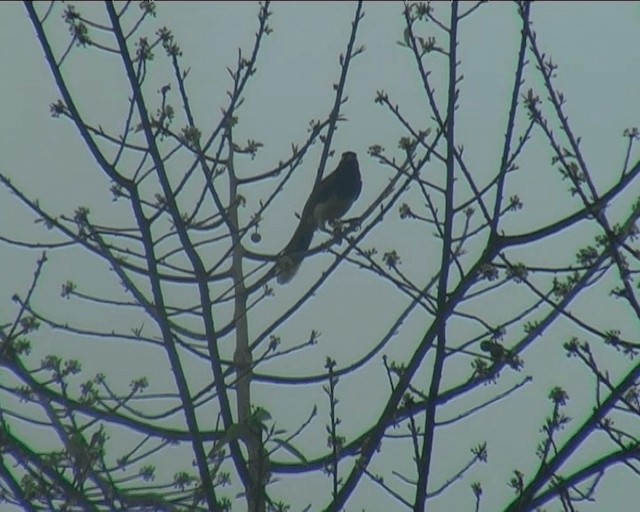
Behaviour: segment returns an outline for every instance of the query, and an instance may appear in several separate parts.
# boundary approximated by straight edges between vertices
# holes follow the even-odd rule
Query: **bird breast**
[[[349,210],[351,203],[348,199],[340,197],[334,194],[329,200],[316,204],[313,210],[313,216],[316,222],[317,226],[323,226],[327,222],[333,221],[340,218]]]

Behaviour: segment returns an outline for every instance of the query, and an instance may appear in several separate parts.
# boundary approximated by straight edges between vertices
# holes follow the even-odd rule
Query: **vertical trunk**
[[[236,338],[236,348],[234,354],[234,362],[236,374],[237,423],[249,426],[243,439],[247,449],[250,481],[249,486],[246,490],[247,504],[247,510],[251,512],[265,512],[265,497],[264,488],[268,465],[264,459],[262,444],[260,423],[251,421],[251,392],[252,370],[252,356],[249,345],[249,337],[247,315],[247,293],[244,283],[242,263],[242,246],[239,234],[237,182],[233,166],[233,151],[230,151],[228,167],[230,179],[230,205],[229,216],[233,227],[232,238],[233,247],[232,256],[232,273],[234,281],[234,318]]]

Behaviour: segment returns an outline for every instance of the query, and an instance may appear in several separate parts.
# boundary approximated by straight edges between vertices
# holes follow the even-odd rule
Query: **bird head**
[[[357,155],[355,152],[351,151],[347,151],[342,154],[341,161],[346,162],[352,161],[356,163],[357,163]]]

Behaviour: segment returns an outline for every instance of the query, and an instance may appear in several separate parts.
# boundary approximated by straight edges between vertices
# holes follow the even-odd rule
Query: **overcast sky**
[[[640,124],[640,54],[638,50],[640,8],[636,2],[538,2],[532,6],[532,22],[541,46],[559,66],[557,83],[568,99],[566,110],[592,167],[596,184],[604,190],[617,180],[624,157],[623,129]],[[0,171],[54,214],[72,214],[76,206],[87,205],[100,223],[124,219],[127,213],[111,202],[110,184],[98,170],[71,123],[49,116],[49,105],[60,98],[32,26],[21,3],[0,4],[0,111],[2,115]],[[305,141],[309,120],[325,117],[332,105],[333,85],[340,75],[338,57],[346,46],[356,4],[349,2],[288,2],[272,4],[272,33],[263,43],[256,76],[247,88],[236,138],[257,140],[265,144],[256,161],[245,160],[239,171],[245,175],[272,167],[289,156],[291,144]],[[353,62],[347,88],[346,123],[341,124],[333,141],[336,155],[349,149],[358,152],[365,188],[352,214],[360,214],[386,183],[389,176],[366,152],[372,144],[381,144],[393,155],[403,131],[386,111],[374,103],[376,91],[384,89],[411,121],[427,127],[430,116],[409,52],[397,44],[403,36],[402,4],[398,2],[367,2],[358,41],[367,50]],[[484,6],[462,23],[460,31],[461,90],[457,136],[478,176],[494,173],[499,160],[520,28],[514,5],[503,2]],[[565,359],[550,359],[548,351],[531,352],[523,374],[509,377],[505,387],[529,374],[537,376],[510,408],[496,407],[473,433],[462,428],[434,451],[443,466],[442,479],[466,460],[469,447],[488,439],[491,465],[479,469],[454,495],[435,502],[456,510],[471,510],[472,500],[467,483],[484,477],[488,493],[486,511],[507,502],[511,493],[505,484],[512,469],[531,470],[537,462],[532,455],[513,461],[513,448],[500,450],[506,438],[528,455],[540,437],[538,429],[549,409],[545,391],[558,380],[555,371],[564,372]],[[159,2],[156,19],[149,26],[169,26],[181,47],[196,118],[204,133],[217,124],[230,82],[226,67],[234,65],[239,47],[249,52],[257,25],[258,5],[251,2]],[[291,346],[305,337],[311,327],[323,332],[322,343],[305,357],[285,360],[268,368],[274,373],[289,371],[298,376],[321,371],[327,355],[345,365],[365,354],[389,325],[389,318],[402,307],[365,274],[347,266],[337,272],[330,288],[278,332]],[[75,49],[66,72],[90,121],[113,131],[121,127],[128,93],[117,59]],[[545,178],[552,169],[548,148],[534,143],[526,161],[530,169],[512,183],[513,191],[528,201],[514,229],[530,229],[576,208],[563,190],[550,188]],[[286,244],[306,199],[320,154],[319,145],[306,158],[307,167],[294,178],[285,191],[287,199],[276,204],[262,226],[263,243],[251,250],[275,254]],[[122,346],[78,345],[59,333],[43,338],[36,354],[61,351],[83,356],[86,373],[111,372],[127,382],[141,373],[139,364],[123,365]],[[58,297],[62,281],[98,276],[107,291],[119,289],[113,274],[86,255],[59,251],[53,257],[40,304]],[[1,245],[0,250],[0,323],[7,322],[14,291],[23,294],[30,281],[38,254]],[[320,388],[282,391],[263,386],[255,394],[287,428],[294,431],[316,402],[327,408]],[[369,383],[386,379],[378,354],[377,362],[341,388],[343,404],[357,404],[358,419],[343,411],[344,429],[350,440],[358,431],[360,415],[369,422],[380,409]],[[33,240],[51,237],[5,189],[0,186],[0,236]],[[382,252],[396,247],[408,272],[423,265],[423,254],[417,256],[405,226],[395,215],[370,241]],[[276,311],[282,311],[324,268],[315,261],[304,264],[294,286],[280,290],[253,325],[257,335]],[[640,498],[639,486],[622,479],[605,481],[598,506],[584,505],[581,510],[630,510]],[[348,510],[383,510],[376,505],[394,503],[377,487],[364,483],[367,493],[357,494]],[[274,495],[289,501],[296,511],[312,500],[313,490],[301,481],[299,493],[291,493],[287,477],[274,487]],[[410,320],[394,347],[394,357],[405,358],[416,342],[410,333],[424,332],[423,320]],[[158,51],[152,81],[156,90],[171,77],[162,51]],[[578,402],[592,398],[593,385],[583,373],[569,393]],[[53,309],[59,317],[91,325],[80,304]],[[59,11],[47,27],[62,48],[68,36]],[[546,338],[559,347],[572,330],[562,324]],[[442,95],[446,87],[442,66],[434,57],[434,84]],[[166,373],[162,354],[157,354],[158,367],[148,370],[161,382]],[[100,5],[79,5],[79,9],[104,18]],[[247,191],[250,204],[263,197],[264,189]],[[442,34],[429,26],[423,32],[446,44]],[[516,417],[521,422],[506,435],[502,431]],[[527,83],[543,94],[540,78]],[[359,325],[357,332],[345,332],[344,326]],[[438,262],[436,255],[428,268],[435,272]],[[446,7],[436,6],[446,20]],[[324,444],[314,443],[315,456]],[[316,435],[323,436],[321,421]]]

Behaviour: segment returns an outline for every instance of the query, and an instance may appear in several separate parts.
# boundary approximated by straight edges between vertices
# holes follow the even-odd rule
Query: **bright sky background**
[[[541,46],[559,66],[557,83],[569,101],[565,107],[602,191],[616,182],[624,157],[623,129],[640,124],[640,59],[637,36],[640,25],[640,8],[636,2],[540,2],[532,6],[532,21]],[[93,220],[102,224],[125,222],[129,213],[110,201],[109,182],[100,174],[69,121],[50,118],[49,105],[59,97],[34,31],[21,3],[0,4],[0,109],[3,127],[0,142],[0,171],[54,214],[71,214],[79,205],[90,207]],[[272,4],[272,33],[263,43],[257,74],[247,88],[236,137],[261,141],[265,146],[254,161],[243,160],[243,176],[266,169],[289,156],[291,144],[305,141],[309,120],[324,117],[333,103],[332,85],[339,77],[338,55],[345,49],[356,4],[352,2],[289,2]],[[487,387],[486,398],[531,374],[535,381],[515,397],[490,409],[483,417],[452,427],[436,450],[437,486],[468,459],[469,448],[487,439],[490,465],[478,468],[456,488],[433,502],[434,509],[473,510],[469,482],[482,479],[486,491],[485,510],[499,510],[512,496],[506,485],[512,469],[531,471],[537,462],[532,453],[539,438],[538,428],[551,407],[545,396],[552,385],[563,383],[572,399],[568,415],[583,418],[594,387],[582,368],[566,363],[561,346],[576,329],[560,321],[527,356],[522,374],[507,374],[497,387]],[[377,91],[384,89],[411,121],[427,126],[431,114],[424,99],[410,53],[398,45],[403,33],[402,3],[398,2],[366,2],[358,42],[367,48],[350,69],[345,117],[334,138],[335,155],[350,149],[358,153],[364,181],[363,194],[350,213],[359,214],[386,184],[389,173],[367,155],[368,146],[380,144],[399,157],[397,143],[402,132],[389,113],[373,102]],[[514,4],[485,5],[460,25],[461,73],[458,137],[477,176],[491,175],[498,166],[520,30]],[[343,265],[320,294],[277,332],[286,347],[301,342],[312,328],[323,333],[318,346],[265,368],[265,372],[298,375],[321,373],[327,355],[343,366],[367,353],[405,303],[357,267]],[[197,123],[205,134],[217,122],[231,82],[225,68],[235,64],[238,46],[249,52],[257,25],[258,5],[251,2],[159,2],[156,19],[148,27],[169,26],[181,47]],[[58,332],[39,338],[33,361],[50,351],[81,358],[87,377],[101,370],[125,385],[144,371],[161,390],[168,373],[162,352],[145,352],[143,362],[132,346],[80,342]],[[113,130],[120,127],[128,93],[116,58],[77,49],[66,72],[90,121]],[[60,285],[68,279],[89,285],[92,277],[107,294],[119,292],[117,278],[103,265],[76,250],[53,253],[37,304],[49,305],[57,318],[87,326],[135,320],[129,317],[95,317],[81,304],[59,300]],[[564,185],[554,188],[548,148],[540,142],[532,144],[526,157],[527,170],[512,181],[510,189],[525,201],[525,209],[506,224],[518,233],[575,210],[578,202],[568,200]],[[251,250],[275,254],[287,243],[308,193],[321,153],[317,144],[262,225],[263,242]],[[324,449],[323,426],[327,404],[320,385],[298,389],[258,386],[254,395],[283,427],[293,431],[317,403],[321,419],[307,440],[317,456]],[[380,354],[363,372],[341,381],[342,428],[350,440],[361,424],[376,417],[388,391]],[[435,273],[440,253],[431,255],[425,230],[399,221],[397,209],[366,243],[382,252],[396,248],[408,273]],[[23,294],[31,279],[38,254],[0,245],[0,322],[12,317],[11,294]],[[255,314],[251,335],[257,335],[278,312],[284,311],[333,259],[321,255],[304,263],[293,285],[282,289]],[[52,237],[0,186],[0,235],[31,241]],[[325,503],[328,478],[292,479],[285,475],[271,491],[299,510],[308,503]],[[582,505],[581,511],[628,510],[640,499],[637,480],[606,479],[596,506]],[[347,510],[391,510],[395,502],[365,480]],[[398,361],[407,356],[425,325],[422,317],[405,323],[390,352]],[[160,48],[154,61],[150,95],[170,79],[166,59]],[[408,455],[403,449],[372,466],[378,470],[397,468]],[[443,60],[434,58],[433,85],[444,95]],[[422,33],[446,44],[443,34],[427,24]],[[68,35],[61,21],[55,24],[61,48]],[[260,189],[247,192],[250,205],[268,193]],[[629,210],[628,198],[640,192],[637,183],[618,212],[622,216]],[[83,13],[100,12],[101,5],[77,5]],[[473,404],[457,404],[441,421]],[[525,85],[543,93],[540,79]],[[637,326],[621,326],[629,335],[638,333]],[[445,5],[435,6],[445,21]],[[327,171],[334,169],[338,159],[329,160]],[[593,234],[576,233],[588,241]],[[419,232],[425,240],[414,244]],[[552,250],[562,252],[563,241]]]

